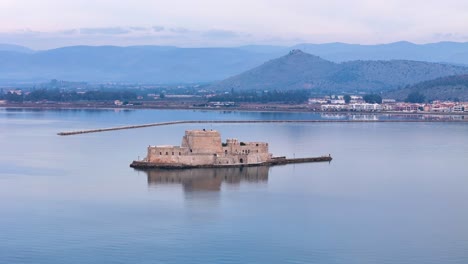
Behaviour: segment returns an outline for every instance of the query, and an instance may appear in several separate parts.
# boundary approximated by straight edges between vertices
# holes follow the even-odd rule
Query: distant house
[[[236,105],[236,103],[234,102],[211,102],[207,105],[210,107],[218,107],[216,108],[223,107],[232,107]]]
[[[309,98],[308,101],[309,104],[326,104],[328,101],[326,99],[320,98]]]
[[[329,102],[332,104],[345,104],[345,100],[343,99],[333,99]]]
[[[347,105],[339,104],[323,104],[325,105],[321,105],[321,110],[324,111],[343,111],[348,110],[348,106]]]
[[[432,109],[432,105],[430,104],[426,104],[423,106],[423,110],[426,112],[430,112]]]
[[[356,103],[354,104],[350,104],[349,106],[349,110],[352,111],[371,111],[369,112],[376,111],[380,111],[382,110],[382,106],[380,104],[360,103]]]
[[[412,103],[399,103],[395,105],[394,108],[395,111],[408,112],[415,112],[419,110],[419,108],[423,106],[423,105]]]
[[[10,90],[7,92],[11,94],[22,95],[23,93],[23,91],[18,89],[13,89],[15,90]]]
[[[456,105],[452,107],[452,112],[464,112],[465,110],[465,109],[464,105]]]

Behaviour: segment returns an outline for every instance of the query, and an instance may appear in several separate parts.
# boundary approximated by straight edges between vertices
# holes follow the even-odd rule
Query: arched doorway
[[[243,158],[240,158],[240,163],[243,163]]]

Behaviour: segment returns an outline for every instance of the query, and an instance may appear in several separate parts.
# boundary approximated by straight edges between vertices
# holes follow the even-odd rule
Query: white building
[[[382,106],[378,104],[360,103],[356,103],[354,104],[350,104],[349,106],[349,110],[354,111],[380,111],[382,110]]]
[[[463,112],[467,109],[463,106],[465,105],[455,105],[454,107],[453,105],[452,112]]]
[[[328,101],[326,99],[320,98],[309,98],[308,101],[309,104],[326,104]]]
[[[321,110],[324,111],[341,111],[348,110],[348,106],[343,104],[323,104],[325,105],[321,105]]]
[[[345,100],[343,99],[333,99],[329,102],[332,104],[345,104]]]

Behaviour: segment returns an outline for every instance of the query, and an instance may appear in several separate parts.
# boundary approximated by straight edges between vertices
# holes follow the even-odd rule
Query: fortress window
[[[179,157],[181,154],[181,152],[179,152]]]
[[[168,152],[166,152],[166,155],[168,155]]]
[[[174,155],[174,152],[172,152],[172,155]]]
[[[192,149],[190,149],[190,152],[192,152]]]
[[[227,154],[227,152],[229,151],[225,150],[225,154]]]
[[[161,155],[162,155],[162,152],[158,153]]]
[[[259,145],[257,142],[256,146],[258,147]]]

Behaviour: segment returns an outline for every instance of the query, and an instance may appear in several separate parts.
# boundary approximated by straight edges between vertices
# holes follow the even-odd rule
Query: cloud
[[[34,30],[28,29],[30,28],[26,28],[24,29],[16,30],[10,33],[10,34],[14,34],[28,36],[37,36],[41,34],[42,32]]]
[[[0,33],[0,38],[5,42],[17,44],[31,47],[35,49],[45,49],[76,45],[115,45],[119,46],[140,45],[165,45],[186,47],[227,46],[250,44],[257,42],[255,35],[224,29],[198,30],[184,27],[176,27],[154,26],[147,27],[143,26],[119,26],[117,27],[105,27],[69,29],[47,32],[40,32],[27,29],[10,33]]]
[[[161,32],[165,30],[165,28],[161,26],[153,26],[152,29],[154,32]]]
[[[65,30],[62,30],[57,33],[61,34],[66,35],[71,35],[78,34],[79,32],[79,30],[77,29],[69,29]]]
[[[406,40],[419,43],[442,40],[446,38],[454,38],[467,42],[468,26],[468,0],[462,0],[390,0],[332,0],[322,1],[300,0],[197,0],[174,0],[170,1],[156,0],[81,0],[77,1],[47,0],[36,1],[28,0],[0,0],[0,16],[5,23],[0,23],[0,32],[12,32],[22,28],[31,28],[52,34],[61,29],[81,28],[78,33],[70,32],[68,36],[83,35],[95,36],[102,35],[109,36],[109,42],[114,41],[110,37],[130,35],[142,35],[154,39],[153,34],[162,37],[167,34],[190,37],[182,42],[189,44],[192,38],[217,41],[246,39],[249,43],[265,39],[265,35],[279,39],[290,39],[299,38],[309,42],[346,42],[368,44]],[[252,34],[252,38],[246,38],[245,34]],[[452,32],[457,35],[443,35]],[[120,27],[126,24],[133,27]],[[141,26],[149,24],[158,26]],[[214,24],[217,29],[212,30]]]
[[[448,32],[444,33],[435,33],[431,36],[429,38],[435,41],[446,41],[463,42],[467,42],[468,40],[468,34],[459,33],[453,32]]]
[[[129,29],[120,27],[102,27],[98,28],[80,28],[80,33],[83,34],[90,34],[90,35],[94,34],[113,35],[126,34],[132,32]]]
[[[227,30],[221,30],[215,29],[217,30],[209,30],[205,32],[202,34],[204,37],[211,38],[234,38],[239,37],[239,34],[233,31]]]
[[[170,28],[169,31],[174,33],[183,34],[190,32],[190,30],[186,28],[182,27],[178,27],[176,28]]]
[[[146,31],[149,29],[145,27],[133,26],[128,28],[133,31]]]

